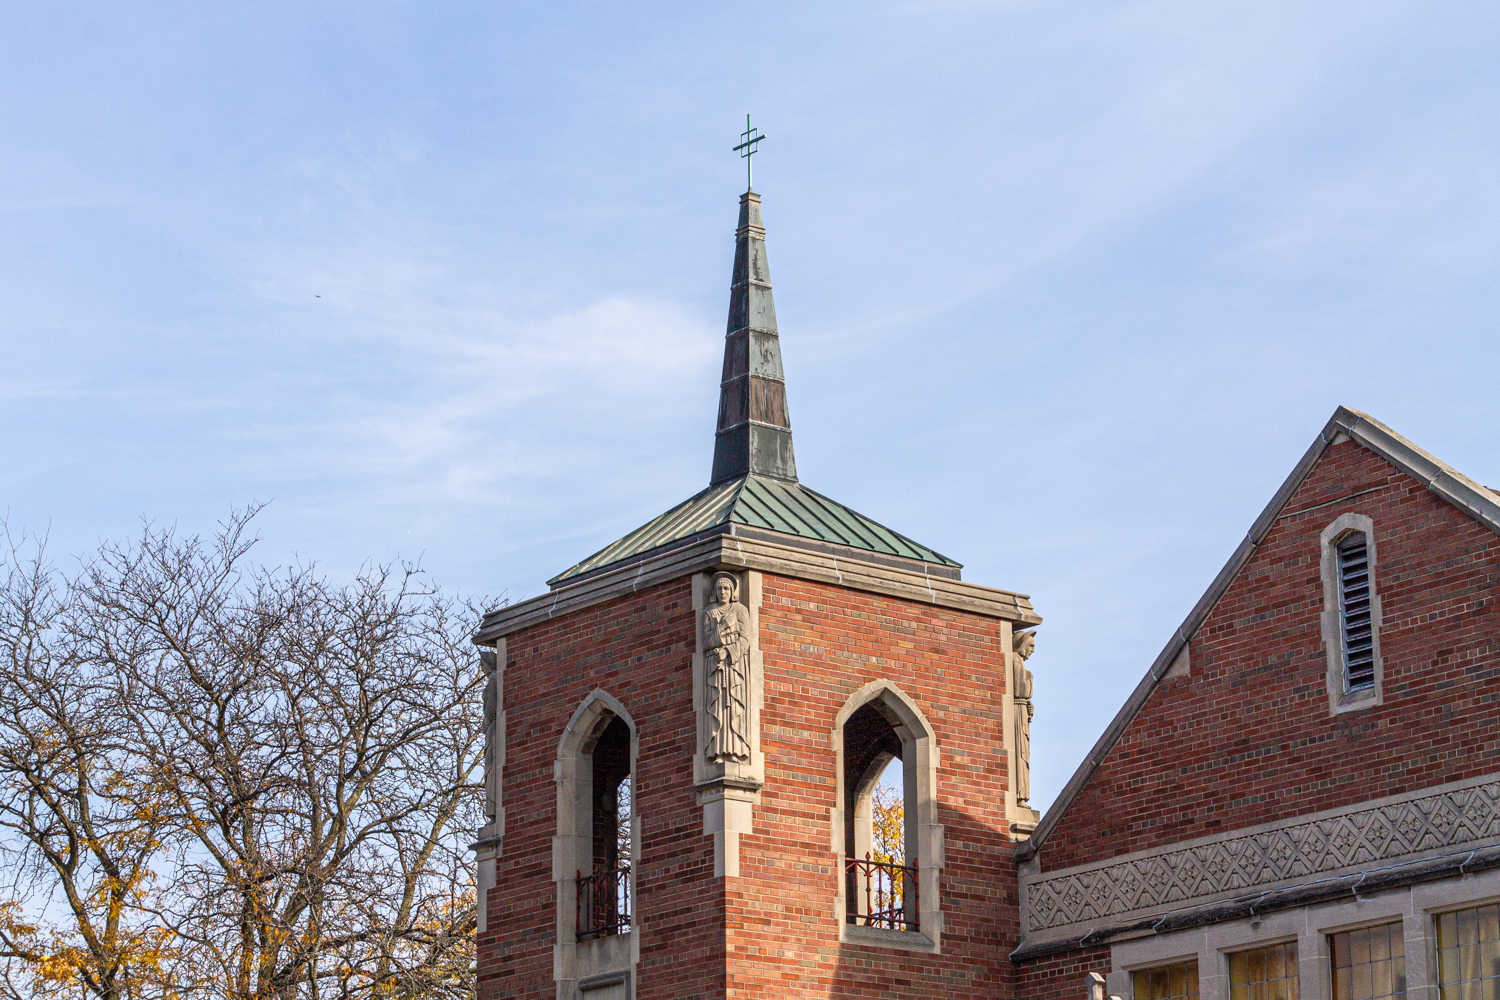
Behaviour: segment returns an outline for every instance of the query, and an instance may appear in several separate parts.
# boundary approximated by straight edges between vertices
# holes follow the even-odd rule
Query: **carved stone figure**
[[[738,599],[739,580],[731,573],[717,573],[711,583],[712,601],[703,614],[703,636],[706,711],[709,721],[705,757],[710,761],[750,759],[750,670],[751,627],[748,610]]]
[[[1026,667],[1026,662],[1035,650],[1035,634],[1029,631],[1015,636],[1013,643],[1014,660],[1013,677],[1014,725],[1016,737],[1016,798],[1019,805],[1029,802],[1030,788],[1030,725],[1034,712],[1032,700],[1034,679],[1032,674]]]
[[[484,812],[488,820],[492,821],[496,818],[499,802],[499,766],[501,762],[497,723],[499,714],[499,667],[496,651],[483,649],[480,654],[481,667],[487,677],[483,692],[485,805]]]

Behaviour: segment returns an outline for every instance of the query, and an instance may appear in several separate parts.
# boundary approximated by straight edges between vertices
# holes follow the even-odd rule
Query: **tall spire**
[[[797,478],[772,292],[766,255],[760,196],[751,189],[741,195],[711,485],[752,474],[796,482]]]

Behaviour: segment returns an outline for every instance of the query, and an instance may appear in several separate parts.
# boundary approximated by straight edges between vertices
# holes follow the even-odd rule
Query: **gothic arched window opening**
[[[556,833],[552,845],[552,869],[556,886],[556,930],[553,975],[561,996],[589,995],[601,976],[631,976],[638,957],[636,942],[639,919],[634,910],[634,861],[640,849],[635,818],[633,770],[639,747],[639,734],[626,707],[608,692],[597,688],[576,708],[559,741],[553,775],[556,787]]]
[[[628,931],[631,924],[630,876],[632,795],[630,765],[631,737],[629,726],[620,718],[611,715],[591,747],[585,751],[589,758],[590,795],[591,871],[577,871],[577,932],[580,940]]]
[[[860,707],[846,721],[843,729],[846,921],[852,924],[898,930],[918,930],[917,882],[915,824],[910,821],[916,810],[908,807],[916,792],[903,758],[903,741],[892,721],[886,718],[878,701]]]

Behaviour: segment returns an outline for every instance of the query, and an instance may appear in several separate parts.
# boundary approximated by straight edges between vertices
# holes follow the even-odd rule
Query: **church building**
[[[1494,998],[1500,981],[1500,649],[1493,612],[1500,594],[1500,499],[1366,415],[1340,407],[1160,655],[1044,817],[1029,807],[1030,658],[1041,619],[1025,594],[964,581],[960,563],[805,486],[798,479],[758,193],[741,196],[716,433],[707,488],[550,579],[548,593],[486,614],[476,638],[487,675],[486,825],[479,836],[478,1000],[713,1000],[717,998],[1103,999]],[[876,800],[881,781],[900,788],[894,840]]]
[[[1009,953],[1017,941],[1016,842],[1039,818],[1018,794],[1016,745],[1030,708],[1009,675],[1025,668],[1011,649],[1040,619],[1024,594],[965,582],[958,562],[801,484],[795,458],[759,195],[747,190],[740,202],[717,426],[707,488],[549,580],[551,592],[488,614],[477,637],[489,672],[488,823],[476,848],[480,867],[479,1000],[517,997],[574,1000],[928,996],[964,1000],[1011,995]],[[890,861],[875,857],[871,803],[877,780],[898,760],[903,803],[900,852]]]

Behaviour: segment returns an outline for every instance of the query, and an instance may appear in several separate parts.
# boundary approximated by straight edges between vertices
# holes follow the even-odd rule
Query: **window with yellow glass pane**
[[[1290,942],[1229,954],[1230,990],[1231,1000],[1300,1000],[1300,985],[1295,942]]]
[[[1133,1000],[1197,1000],[1199,995],[1197,960],[1132,972]]]
[[[1377,998],[1403,998],[1407,995],[1402,924],[1398,921],[1390,924],[1330,935],[1334,1000],[1373,1000]]]
[[[1492,1000],[1500,994],[1500,931],[1500,906],[1493,904],[1442,914],[1437,917],[1440,1000]]]

